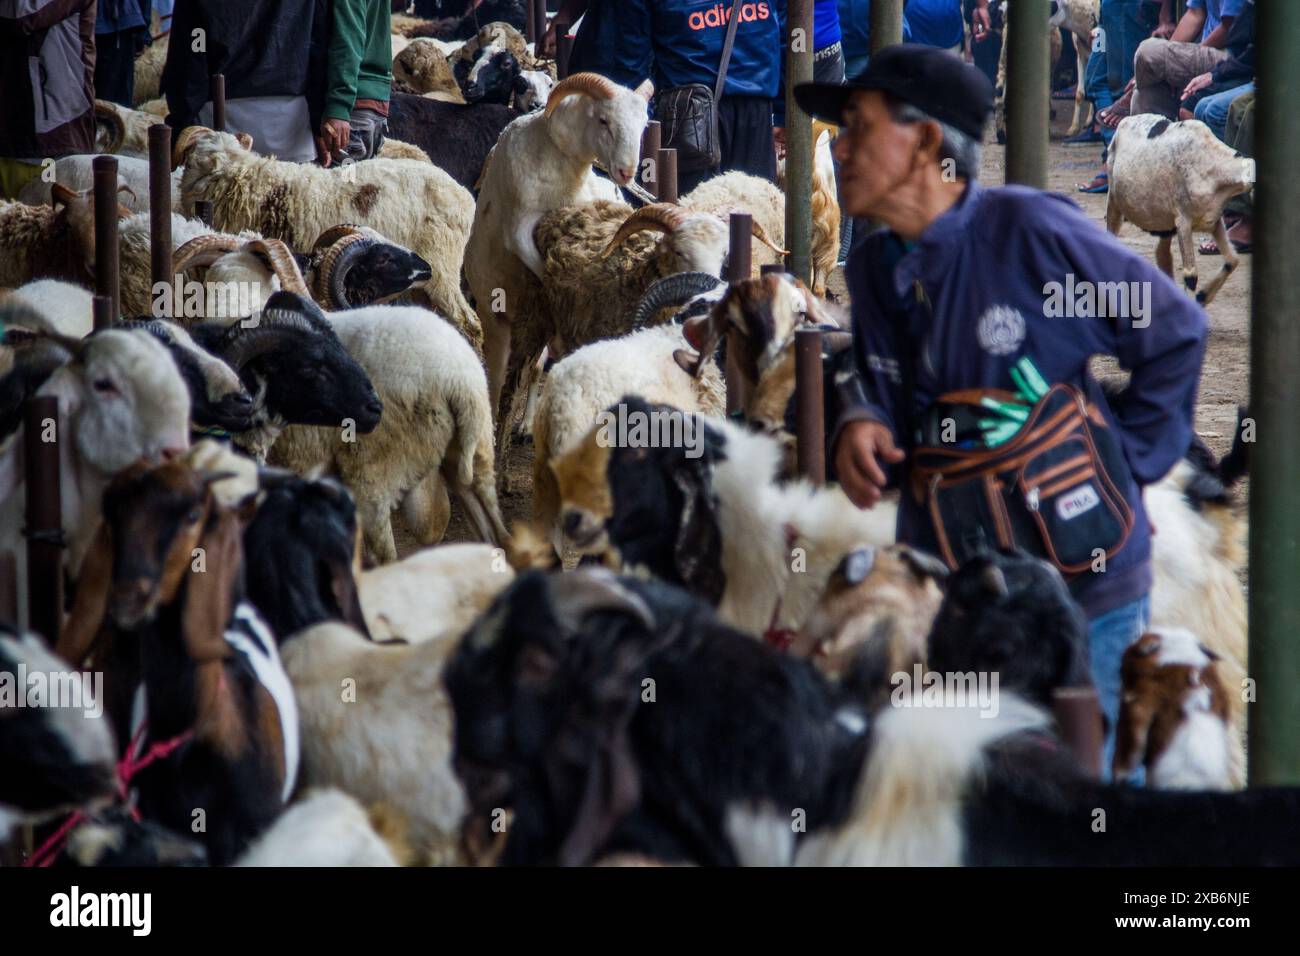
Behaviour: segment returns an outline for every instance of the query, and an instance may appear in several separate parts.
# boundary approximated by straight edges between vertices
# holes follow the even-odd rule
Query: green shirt
[[[357,100],[370,99],[386,102],[391,98],[392,66],[391,43],[391,4],[385,0],[333,0],[332,30],[328,53],[327,88],[324,118],[348,120]]]

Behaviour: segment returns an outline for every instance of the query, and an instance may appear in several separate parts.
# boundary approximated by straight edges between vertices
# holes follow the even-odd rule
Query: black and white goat
[[[138,464],[118,474],[104,495],[104,522],[84,564],[73,610],[59,639],[59,654],[78,664],[93,650],[97,667],[103,667],[120,726],[123,700],[131,700],[130,732],[119,734],[142,816],[177,832],[199,832],[213,864],[229,863],[278,815],[295,787],[299,746],[297,708],[271,633],[243,595],[242,519],[239,513],[215,503],[210,486],[220,475],[202,476],[180,461],[152,469]]]

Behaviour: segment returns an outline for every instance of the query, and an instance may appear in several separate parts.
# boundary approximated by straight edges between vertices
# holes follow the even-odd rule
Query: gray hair
[[[934,122],[940,126],[942,138],[939,153],[940,161],[952,160],[954,173],[957,177],[972,181],[976,180],[981,161],[981,141],[945,122],[937,119],[911,104],[891,98],[889,106],[892,119],[898,123]]]

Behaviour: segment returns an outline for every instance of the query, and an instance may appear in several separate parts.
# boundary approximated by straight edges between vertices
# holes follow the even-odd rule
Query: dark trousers
[[[133,103],[135,53],[139,37],[139,30],[131,30],[96,35],[96,57],[94,73],[95,98],[116,103],[129,108]]]
[[[776,182],[776,161],[773,135],[772,100],[760,97],[724,96],[718,103],[719,128],[722,159],[718,168],[678,174],[678,195],[684,195],[705,180],[721,172],[738,171]]]

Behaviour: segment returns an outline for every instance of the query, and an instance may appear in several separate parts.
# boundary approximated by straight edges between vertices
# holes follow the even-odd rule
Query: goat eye
[[[108,379],[98,379],[93,382],[93,389],[98,392],[107,394],[116,392],[117,390],[113,382]]]
[[[186,522],[189,524],[195,524],[202,518],[202,512],[200,508],[194,507],[186,516]]]

